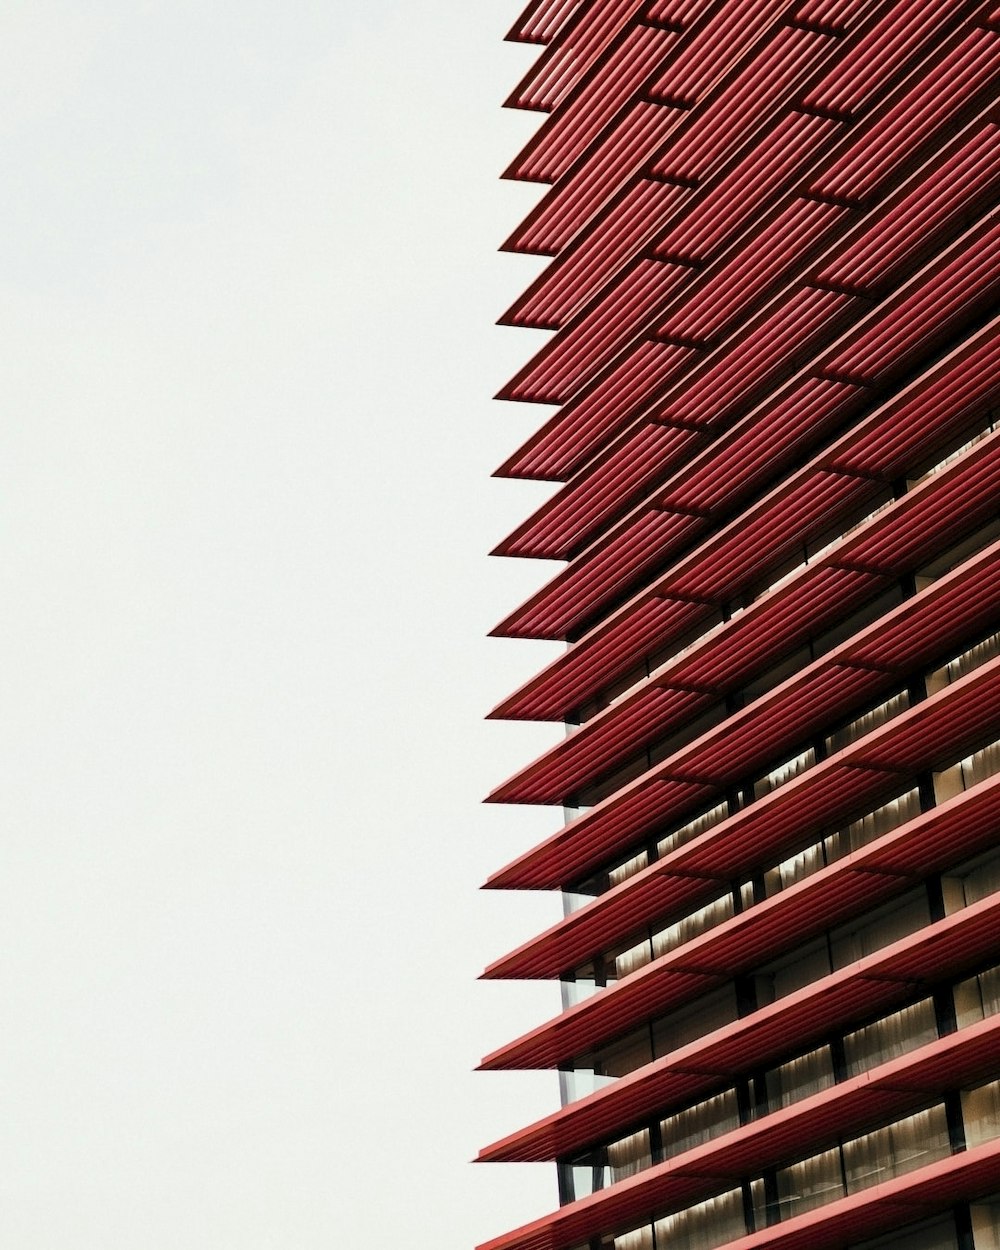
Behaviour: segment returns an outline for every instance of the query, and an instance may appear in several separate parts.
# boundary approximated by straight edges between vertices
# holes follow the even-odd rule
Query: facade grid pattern
[[[565,561],[561,570],[495,628],[497,637],[563,640],[565,651],[490,714],[497,719],[564,722],[566,737],[497,788],[488,801],[562,808],[562,827],[489,878],[487,888],[561,891],[565,918],[487,967],[484,977],[548,979],[561,984],[562,1011],[484,1058],[482,1069],[558,1069],[562,1106],[481,1150],[480,1160],[554,1163],[560,1204],[547,1216],[490,1240],[479,1250],[875,1250],[1000,1250],[1000,4],[989,0],[532,0],[507,35],[540,50],[506,105],[539,113],[538,130],[503,175],[549,188],[503,247],[551,259],[502,321],[551,333],[498,398],[556,406],[497,475],[557,482],[555,494],[495,549],[502,556]]]

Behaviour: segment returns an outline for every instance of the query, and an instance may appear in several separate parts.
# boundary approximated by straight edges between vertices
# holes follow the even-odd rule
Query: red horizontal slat
[[[491,888],[562,888],[633,845],[640,845],[644,836],[657,822],[684,819],[699,796],[675,787],[695,778],[701,787],[713,787],[716,795],[723,798],[726,786],[735,782],[739,764],[733,755],[740,741],[727,742],[738,725],[750,723],[755,713],[752,705],[620,789],[493,876],[486,883]],[[889,745],[880,737],[872,737],[872,750],[863,756],[858,748],[852,756],[853,769],[910,770],[940,754],[940,742],[968,740],[989,718],[987,700],[1000,699],[1000,678],[994,684],[994,667],[988,666],[965,680],[975,685],[982,715],[981,724],[952,711],[953,702],[932,700],[896,718],[893,743]],[[838,593],[846,601],[866,582],[865,575],[827,567],[814,584],[814,593],[832,603]],[[818,794],[831,765],[830,761],[809,771]],[[788,803],[800,792],[791,784],[780,790]],[[724,853],[725,844],[717,830],[712,846]],[[760,802],[751,808],[753,822],[762,819]],[[709,790],[703,801],[711,802],[714,794]],[[959,682],[950,691],[967,689]],[[755,839],[762,841],[759,828]]]
[[[802,737],[808,733],[810,720],[829,719],[829,712],[814,695],[816,675],[845,672],[852,664],[868,668],[867,698],[893,682],[891,672],[905,673],[908,668],[938,658],[950,644],[955,645],[987,627],[996,614],[1000,592],[1000,542],[981,555],[894,609],[890,614],[763,697],[750,723],[758,725],[776,715],[787,720],[790,705],[797,717],[799,703],[804,697],[813,703],[802,722]],[[668,861],[658,861],[487,969],[487,976],[514,977],[557,977],[639,926],[695,906],[714,887],[684,868],[685,856],[697,855],[694,847],[675,853]],[[730,876],[747,873],[761,857],[754,845],[744,840],[729,863]],[[679,864],[679,875],[671,881],[671,861]]]
[[[865,980],[865,974],[919,985],[946,979],[950,968],[974,965],[987,952],[1000,950],[1000,931],[994,927],[1000,914],[1000,898],[994,894],[944,920],[933,923],[879,951],[786,996],[642,1069],[651,1073],[672,1061],[693,1065],[698,1054],[700,1069],[735,1075],[798,1043],[807,1047],[819,1026],[827,1032],[837,1028],[837,998],[857,1011],[853,982]],[[645,987],[654,984],[668,960],[677,966],[673,995],[677,1002],[694,998],[718,982],[719,977],[682,970],[679,955],[671,954],[564,1012],[560,1016],[483,1059],[481,1070],[497,1070],[554,1067],[625,1031],[655,997]],[[776,902],[792,893],[793,888],[772,900]],[[710,939],[716,930],[702,936]]]
[[[558,413],[497,472],[501,476],[523,476],[562,480],[568,477],[632,420],[636,412],[671,385],[698,356],[696,350],[647,340],[637,344],[606,369],[568,405]]]
[[[895,269],[923,252],[934,239],[935,232],[955,218],[969,220],[978,202],[994,188],[1000,175],[1000,155],[997,125],[987,124],[979,127],[946,161],[936,163],[886,209],[880,212],[874,224],[868,225],[817,274],[816,281],[821,284],[845,287],[863,293],[883,284]]]
[[[838,376],[868,384],[880,380],[887,371],[896,368],[915,352],[926,351],[952,320],[968,318],[978,306],[995,303],[995,288],[1000,275],[1000,224],[975,227],[946,254],[925,269],[892,300],[884,304],[848,340],[846,344],[823,361],[822,369],[827,376]]]
[[[803,98],[804,107],[849,118],[856,116],[876,95],[885,91],[898,71],[933,38],[939,39],[956,23],[955,6],[915,5],[912,0],[899,0],[837,61],[835,66]]]
[[[507,106],[545,111],[555,109],[573,88],[620,29],[642,7],[641,0],[606,0],[600,4],[589,4],[578,7],[570,20],[566,21],[557,36],[549,40],[547,49],[537,60],[505,102]]]
[[[686,514],[662,510],[649,512],[637,520],[624,542],[601,549],[571,565],[493,631],[496,636],[529,637],[563,637],[578,623],[600,610],[641,572],[665,559],[696,538],[707,527],[704,519]]]
[[[712,612],[708,605],[661,596],[648,598],[629,615],[629,631],[613,631],[608,639],[592,638],[587,649],[570,650],[559,666],[561,697],[567,702],[558,703],[553,711],[552,694],[547,685],[553,675],[549,669],[533,679],[491,713],[491,718],[535,719],[544,710],[543,719],[560,719],[593,693],[595,680],[605,687],[634,665],[634,648],[650,647],[654,639],[668,632],[681,636]]]
[[[741,333],[737,342],[693,377],[681,395],[667,400],[656,411],[656,417],[701,423],[721,420],[736,407],[745,406],[772,377],[773,372],[789,373],[789,361],[799,361],[815,343],[819,334],[830,329],[839,315],[852,310],[852,297],[836,292],[803,287],[785,298],[753,327]]]
[[[826,462],[835,471],[876,474],[890,480],[914,464],[914,458],[961,426],[974,413],[983,409],[1000,390],[1000,316],[921,375],[832,448]]]
[[[992,1141],[923,1168],[880,1184],[728,1244],[728,1250],[833,1250],[884,1233],[889,1233],[914,1222],[951,1209],[957,1202],[987,1195],[1000,1184],[1000,1143]]]
[[[656,319],[662,307],[692,279],[693,272],[689,267],[669,265],[655,260],[641,259],[632,264],[592,305],[586,307],[549,341],[499,394],[498,398],[550,403],[565,403],[630,341],[637,339]]]
[[[703,14],[704,8],[704,0],[651,0],[647,6],[647,17],[651,20],[663,22],[677,22],[683,24],[691,23]]]
[[[1000,61],[1000,44],[997,34],[980,28],[966,32],[944,57],[918,76],[897,101],[851,138],[849,147],[811,184],[810,193],[843,201],[859,201],[872,196],[893,171],[960,113],[991,83],[995,84]]]
[[[549,266],[501,319],[502,324],[529,326],[536,328],[560,328],[579,306],[640,252],[649,239],[673,217],[692,194],[689,188],[644,179],[640,179],[629,186],[621,199],[610,204],[587,229],[585,236]]]
[[[575,10],[579,9],[588,0],[534,0],[527,7],[506,36],[508,41],[546,44],[553,39]]]
[[[493,554],[566,560],[622,496],[628,497],[649,479],[650,472],[663,473],[703,445],[704,439],[698,432],[658,425],[640,427],[635,437],[612,451],[600,465],[568,484],[494,550]]]
[[[793,20],[800,23],[813,25],[837,34],[845,34],[874,7],[876,0],[805,0],[794,11]]]
[[[809,74],[815,71],[835,48],[837,42],[826,35],[802,28],[784,26],[777,27],[767,43],[741,73],[700,111],[654,163],[653,170],[658,176],[687,180],[702,180],[716,164],[759,131],[772,112],[790,99]],[[678,103],[670,88],[664,90],[658,82],[650,88],[651,97],[664,103]]]
[[[655,329],[662,338],[694,341],[700,346],[728,329],[770,286],[807,263],[810,251],[819,245],[846,217],[847,209],[796,197],[717,270],[686,297],[682,305]]]
[[[557,256],[631,176],[637,175],[686,116],[686,111],[640,100],[630,104],[606,140],[594,144],[526,217],[522,224],[503,245],[504,250]]]
[[[860,394],[853,385],[807,376],[774,401],[763,405],[736,425],[691,467],[688,473],[666,487],[659,499],[667,506],[701,512],[716,508],[748,486],[766,465],[770,465],[782,446],[796,446],[811,434],[816,438],[859,406]],[[691,567],[692,578],[682,582],[684,593],[700,594],[697,568]]]
[[[695,201],[677,225],[669,229],[656,244],[655,253],[663,259],[703,260],[755,217],[770,196],[815,165],[828,145],[843,129],[835,120],[793,111],[785,116],[700,198]]]
[[[628,665],[627,656],[638,656],[653,645],[647,629],[632,630],[631,617],[652,594],[664,595],[684,585],[687,594],[704,599],[731,597],[742,578],[753,575],[761,560],[779,558],[783,544],[796,537],[772,523],[767,514],[773,502],[783,507],[782,487],[752,513],[734,523],[712,540],[712,560],[705,549],[696,550],[679,569],[620,609],[618,615],[586,638],[523,688],[532,693],[534,711],[556,719],[590,696],[602,671],[600,657],[619,657],[608,682]],[[858,427],[842,437],[815,465],[892,480],[919,456],[985,406],[1000,389],[1000,327],[999,318],[971,340],[936,364],[929,373],[918,376],[900,395],[879,408]],[[733,459],[705,457],[705,476],[693,495],[676,495],[677,505],[706,506],[712,499],[706,490],[724,491],[733,469]],[[845,397],[851,393],[847,387],[810,378],[802,394],[811,395],[810,387],[840,388]],[[806,425],[817,420],[817,413],[792,406],[786,409],[793,420],[797,411]],[[502,705],[509,713],[521,707],[518,694]]]
[[[696,105],[762,34],[785,6],[785,0],[727,0],[716,9],[709,20],[687,43],[652,87],[653,96],[685,108]],[[655,3],[650,6],[649,16],[658,19],[662,8]]]
[[[552,114],[503,175],[508,178],[551,183],[560,178],[632,96],[636,96],[645,81],[660,63],[677,35],[655,27],[631,25],[624,30],[604,59],[592,69]],[[629,0],[628,8],[638,7],[634,0]]]
[[[511,1250],[521,1250],[526,1239],[545,1226],[556,1235],[556,1245],[565,1246],[593,1230],[632,1226],[717,1192],[726,1181],[736,1186],[746,1173],[757,1174],[789,1159],[808,1157],[833,1143],[912,1112],[957,1084],[972,1084],[989,1076],[991,1051],[996,1048],[1000,1021],[991,1018],[949,1037],[938,1039],[904,1056],[723,1135],[557,1211],[498,1242]]]

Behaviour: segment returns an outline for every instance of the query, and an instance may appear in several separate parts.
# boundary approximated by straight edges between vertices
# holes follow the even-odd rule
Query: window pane
[[[800,1100],[831,1086],[834,1082],[834,1070],[829,1046],[824,1046],[772,1069],[765,1075],[769,1110],[775,1110]]]
[[[665,1153],[670,1157],[676,1156],[740,1126],[736,1090],[731,1089],[661,1121],[661,1134]]]
[[[927,1043],[937,1038],[936,1015],[932,999],[925,999],[850,1034],[844,1038],[844,1051],[849,1075],[854,1076]]]
[[[678,1212],[656,1222],[656,1245],[671,1250],[710,1250],[746,1233],[741,1190],[732,1190],[684,1211]]]
[[[610,1144],[607,1151],[612,1181],[615,1182],[635,1174],[651,1165],[652,1161],[650,1142],[650,1133],[648,1129],[643,1129],[619,1141]]]
[[[853,1193],[918,1168],[950,1154],[950,1144],[944,1107],[940,1104],[929,1109],[846,1143],[843,1149],[845,1170],[849,1192]]]
[[[780,1214],[780,1218],[784,1220],[842,1197],[844,1192],[839,1149],[834,1148],[778,1171],[776,1176]]]
[[[994,1081],[961,1093],[962,1111],[967,1145],[974,1146],[992,1140],[1000,1136],[1000,1081]]]

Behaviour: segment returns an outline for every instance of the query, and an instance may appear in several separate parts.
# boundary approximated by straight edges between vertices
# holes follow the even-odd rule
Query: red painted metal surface
[[[508,36],[542,48],[507,104],[549,114],[506,175],[553,184],[504,247],[553,259],[502,320],[555,332],[499,396],[557,407],[497,474],[563,483],[494,553],[568,563],[495,629],[496,635],[566,639],[568,651],[494,709],[494,718],[584,721],[491,794],[494,802],[585,805],[554,835],[490,877],[493,889],[609,889],[489,966],[485,978],[561,977],[669,923],[919,783],[923,803],[933,802],[928,774],[1000,737],[1000,661],[987,646],[972,670],[922,699],[922,675],[1000,626],[1000,320],[995,319],[1000,281],[1000,21],[995,0],[940,5],[890,0],[534,0]],[[999,773],[700,934],[486,1057],[484,1068],[551,1067],[585,1055],[749,972],[997,843]],[[995,893],[733,1023],[710,1032],[482,1151],[487,1160],[567,1159],[666,1113],[1000,958]],[[996,1017],[744,1126],[490,1242],[485,1250],[570,1250],[654,1220],[999,1072]],[[726,1244],[736,1249],[842,1247],[1000,1186],[1000,1146],[980,1146]],[[905,685],[912,704],[825,759],[842,726]],[[816,763],[754,800],[757,779],[818,743]],[[738,793],[729,814],[684,842],[659,841],[684,822]],[[660,856],[611,887],[606,873],[657,842]]]
[[[801,834],[804,822],[850,820],[868,801],[886,792],[902,773],[909,778],[917,768],[942,765],[942,743],[976,744],[985,727],[996,728],[1000,696],[1000,672],[988,665],[979,672],[896,718],[888,730],[877,731],[865,748],[855,744],[844,757],[833,756],[730,818],[733,825],[712,830],[712,855],[718,862],[714,868],[703,862],[701,869],[715,874],[724,869],[742,837],[751,837],[760,853],[776,854]],[[651,829],[665,828],[722,799],[744,752],[755,763],[754,710],[752,706],[719,727],[712,729],[564,826],[555,835],[488,878],[488,888],[557,889],[579,880],[634,842]],[[843,573],[827,582],[837,591],[851,585],[853,578]]]
[[[544,1228],[551,1230],[560,1245],[570,1245],[578,1230],[590,1226],[596,1214],[603,1227],[630,1227],[666,1210],[675,1210],[738,1184],[742,1177],[793,1158],[818,1152],[842,1138],[862,1134],[872,1126],[899,1118],[929,1103],[957,1082],[971,1085],[991,1074],[1000,1033],[1000,1019],[994,1017],[946,1038],[939,1039],[911,1053],[729,1133],[558,1211],[494,1244],[520,1250],[527,1238]],[[496,1151],[479,1156],[483,1162],[499,1157]]]
[[[631,99],[640,95],[642,86],[667,54],[677,36],[671,32],[643,25],[633,25],[622,31],[605,58],[588,73],[543,126],[506,172],[505,177],[519,180],[553,183],[563,176],[594,139]]]
[[[561,103],[592,66],[613,39],[642,7],[640,0],[611,0],[604,4],[582,3],[564,24],[505,103],[510,107],[550,111]]]

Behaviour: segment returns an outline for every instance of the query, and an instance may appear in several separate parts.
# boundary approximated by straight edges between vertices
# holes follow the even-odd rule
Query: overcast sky
[[[487,641],[484,633],[551,571],[531,562],[486,560],[485,552],[546,496],[548,487],[487,479],[547,412],[488,399],[543,339],[491,324],[539,266],[493,251],[537,195],[495,179],[537,120],[498,107],[535,52],[501,42],[520,0],[8,0],[0,6],[0,462],[3,554],[0,912],[0,1244],[21,1250],[298,1250],[344,1246],[464,1249],[555,1204],[552,1167],[470,1167],[479,1145],[558,1105],[553,1074],[471,1075],[478,1057],[557,1010],[552,985],[475,984],[481,966],[558,916],[556,899],[478,893],[484,876],[557,827],[556,811],[481,808],[480,796],[558,736],[555,727],[483,725],[482,713],[554,654],[556,645]]]

